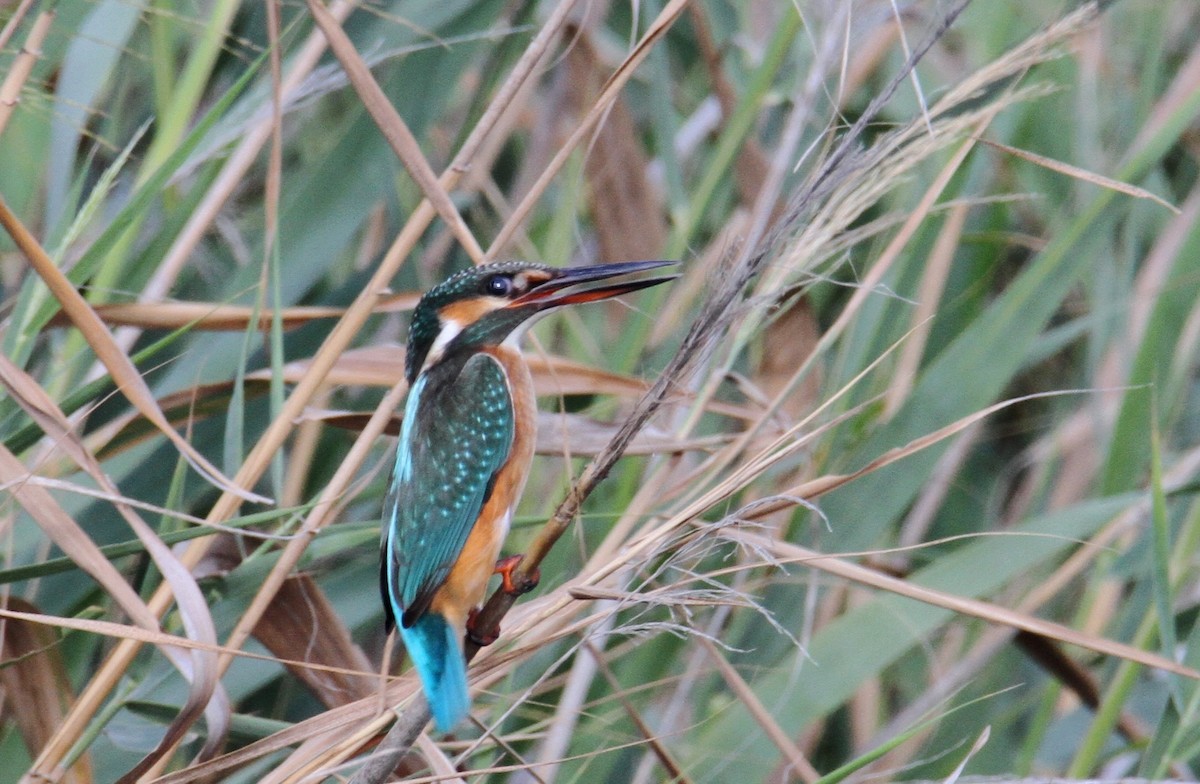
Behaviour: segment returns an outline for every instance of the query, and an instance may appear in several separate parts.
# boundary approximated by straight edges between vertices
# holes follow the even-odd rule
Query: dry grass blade
[[[467,781],[456,768],[454,763],[436,743],[426,735],[418,739],[416,745],[429,764],[436,781],[452,784],[466,784]]]
[[[225,331],[244,331],[257,316],[256,328],[263,330],[270,328],[276,315],[273,311],[242,306],[189,302],[154,303],[141,302],[100,305],[94,309],[104,323],[114,326],[131,326],[143,329],[183,329]],[[345,314],[345,308],[313,306],[297,306],[280,309],[278,316],[284,329],[292,329],[319,319],[339,318]],[[375,312],[407,311],[414,307],[420,294],[402,293],[381,298],[380,303]],[[55,326],[63,326],[70,322],[60,313],[50,323]]]
[[[20,51],[9,67],[8,72],[0,86],[0,136],[2,136],[7,125],[20,101],[20,93],[30,75],[35,64],[41,55],[41,48],[56,16],[56,10],[50,9],[40,13],[32,26]]]
[[[93,577],[127,615],[145,628],[158,629],[157,618],[149,613],[141,599],[83,530],[67,513],[47,490],[39,485],[22,481],[29,474],[24,464],[0,444],[0,481],[9,486],[9,492],[20,503],[54,543],[84,571]]]
[[[489,247],[486,258],[490,260],[496,259],[504,251],[519,227],[523,224],[551,181],[559,172],[571,154],[592,131],[610,109],[621,90],[647,55],[650,48],[671,28],[690,0],[671,0],[648,28],[633,50],[607,80],[594,103],[582,120],[548,164],[522,200],[513,210],[509,218]]]
[[[308,0],[308,6],[317,24],[327,37],[331,50],[339,60],[363,104],[426,197],[453,232],[461,245],[476,263],[482,262],[484,253],[460,215],[443,184],[427,161],[417,140],[378,84],[340,24],[318,0]]]
[[[1151,111],[1144,125],[1140,128],[1137,136],[1129,148],[1131,156],[1145,149],[1146,145],[1161,131],[1163,125],[1171,121],[1188,101],[1192,100],[1200,88],[1200,41],[1194,41],[1186,61],[1179,69],[1171,83]]]
[[[962,418],[944,427],[901,446],[889,450],[860,469],[849,474],[828,475],[806,482],[787,491],[785,495],[810,499],[820,496],[846,484],[851,481],[925,449],[936,443],[962,431],[992,414],[1018,403],[1045,398],[1086,393],[1090,390],[1062,390],[1053,392],[1039,393],[1005,400]],[[754,517],[782,508],[774,502],[769,502],[756,509]],[[778,502],[785,505],[789,502]]]
[[[6,49],[17,29],[24,20],[33,4],[33,0],[19,0],[8,19],[0,30],[0,50]],[[14,5],[10,3],[7,5]]]
[[[58,645],[59,641],[51,630],[44,626],[19,619],[5,619],[0,625],[0,687],[3,691],[4,713],[15,721],[30,751],[35,753],[51,737],[72,699],[72,688]],[[91,762],[85,758],[62,777],[63,784],[86,784],[92,780]],[[22,599],[10,596],[3,600],[3,607],[35,614],[38,609]]]
[[[177,598],[180,616],[189,637],[208,644],[216,644],[215,627],[206,601],[194,578],[156,534],[121,498],[118,488],[105,473],[94,456],[84,447],[51,397],[30,377],[0,354],[0,382],[8,393],[55,442],[113,499],[117,511],[139,538]],[[201,756],[212,756],[224,741],[231,711],[228,699],[217,681],[216,658],[203,652],[194,652],[190,660],[171,647],[163,651],[189,683],[188,700],[174,721],[170,724],[158,749],[146,757],[127,777],[131,780],[150,767],[169,750],[201,713],[206,715],[210,728],[210,738]],[[147,611],[141,622],[154,629],[158,628],[156,618],[139,601],[139,606]]]
[[[349,631],[317,584],[308,575],[295,575],[286,580],[254,628],[254,637],[279,658],[291,661],[302,661],[306,664],[339,665],[364,673],[371,671],[372,667],[361,650],[353,642]],[[337,707],[374,694],[377,678],[308,666],[288,664],[289,671],[304,684],[328,707]]]
[[[127,639],[168,648],[172,647],[187,650],[226,655],[287,666],[291,668],[307,668],[346,678],[361,677],[375,679],[379,677],[377,672],[350,669],[342,666],[315,663],[302,660],[284,660],[272,655],[252,653],[219,645],[210,644],[156,630],[109,621],[49,615],[43,613],[19,611],[0,607],[0,618],[13,619],[43,626],[82,632],[117,639]]]
[[[262,530],[254,530],[236,526],[224,526],[206,521],[204,518],[135,499],[117,493],[100,490],[68,481],[37,475],[26,475],[28,477],[17,482],[0,484],[0,490],[9,490],[10,486],[29,483],[53,490],[58,490],[135,509],[198,526],[207,526],[214,530],[232,534],[250,539],[269,541],[287,541],[293,535],[285,533],[273,533]]]
[[[616,423],[599,422],[583,415],[540,412],[536,450],[539,454],[556,455],[569,454],[577,457],[598,455],[618,433],[620,425]],[[637,433],[629,443],[625,453],[633,455],[658,454],[675,454],[692,451],[706,451],[716,448],[727,441],[727,436],[721,435],[683,439],[656,427],[648,426]]]
[[[1161,670],[1200,680],[1200,672],[1159,655],[1125,644],[1086,633],[988,602],[957,596],[915,584],[870,568],[844,561],[835,556],[820,553],[791,543],[765,537],[747,531],[733,530],[722,533],[727,537],[742,544],[771,553],[782,562],[802,563],[855,582],[959,613],[1081,647],[1106,655],[1113,656]]]
[[[184,227],[139,295],[144,301],[152,301],[165,297],[195,248],[216,218],[219,211],[233,193],[244,181],[246,174],[269,137],[275,124],[272,117],[268,114],[261,117],[243,136],[226,161],[219,174],[200,202],[190,215]],[[296,55],[289,62],[290,68],[280,87],[285,100],[290,98],[304,79],[313,70],[325,49],[325,37],[320,31],[314,30]],[[329,12],[334,19],[341,23],[357,5],[351,0],[338,0],[331,5]],[[123,345],[130,346],[137,334],[123,335]]]
[[[332,519],[341,506],[340,497],[379,436],[392,412],[397,408],[406,390],[406,385],[396,385],[381,401],[351,450],[321,494],[295,536],[288,541],[248,607],[243,611],[227,641],[227,651],[218,662],[218,671],[224,673],[238,650],[253,632],[304,553],[313,536]],[[358,749],[356,744],[349,754]]]
[[[987,744],[991,731],[990,726],[985,726],[975,739],[968,753],[956,767],[952,774],[945,779],[944,784],[956,784],[966,766],[977,753]]]
[[[159,410],[149,387],[88,303],[48,256],[34,237],[11,211],[5,201],[0,197],[0,222],[58,301],[64,313],[80,331],[128,400],[171,441],[194,468],[211,483],[243,500],[267,503],[271,500],[252,493],[227,478],[174,429]]]
[[[812,784],[821,778],[820,774],[773,717],[770,712],[738,672],[725,658],[717,647],[711,640],[699,638],[699,642],[705,649],[733,694],[738,698],[782,754],[789,764],[788,774],[797,776],[807,784]]]
[[[671,752],[663,738],[657,736],[649,724],[646,718],[642,716],[628,698],[611,668],[595,645],[585,640],[584,644],[589,651],[597,667],[620,700],[626,713],[635,724],[641,737],[646,741],[650,752],[668,776],[666,780],[674,784],[691,784],[692,780],[685,772],[684,768]]]
[[[311,745],[327,751],[349,735],[359,740],[357,749],[367,744],[377,735],[385,730],[394,717],[391,712],[379,713],[379,698],[373,697],[326,711],[261,740],[217,758],[162,777],[155,784],[189,784],[193,782],[210,781],[209,777],[235,769],[268,755],[299,744],[301,747]],[[416,685],[412,680],[405,680],[390,687],[384,695],[391,705],[414,698]]]
[[[269,46],[270,88],[271,99],[269,129],[270,139],[265,188],[265,238],[262,257],[263,261],[259,285],[259,295],[265,297],[272,258],[277,247],[283,152],[282,125],[283,99],[280,28],[280,3],[268,2],[266,6],[267,28]]]
[[[585,167],[591,195],[590,208],[595,223],[601,258],[612,260],[652,258],[661,253],[666,241],[668,231],[656,191],[648,176],[649,162],[641,144],[633,117],[623,98],[618,95],[590,143]],[[574,113],[579,113],[597,91],[602,81],[602,63],[593,43],[591,29],[578,31],[566,56],[562,76],[566,80],[567,104]]]
[[[643,380],[634,376],[611,372],[563,357],[541,354],[529,356],[528,362],[535,385],[535,393],[540,396],[557,396],[607,394],[630,397],[644,394],[649,385]],[[372,345],[346,351],[336,360],[325,378],[328,384],[341,387],[372,386],[391,388],[404,382],[405,348],[398,345]],[[283,379],[289,383],[298,383],[312,372],[313,360],[292,361],[282,368]],[[248,373],[247,378],[253,380],[269,380],[271,371],[265,369]]]
[[[1119,181],[1061,161],[980,137],[978,141],[988,146],[1056,172],[1137,198],[1150,200],[1164,207],[1176,215],[1180,214],[1179,208],[1148,190]]]
[[[359,386],[371,386],[391,388],[402,382],[404,378],[405,351],[403,347],[396,345],[374,345],[343,351],[326,372],[325,383],[336,387]],[[314,363],[314,359],[303,359],[286,363],[280,370],[285,383],[299,384],[310,372]],[[273,372],[268,368],[247,373],[247,380],[269,381]]]
[[[348,727],[343,731],[335,729],[323,735],[312,735],[305,741],[259,784],[305,784],[322,781],[330,774],[339,772],[345,762],[369,746],[394,718],[392,712],[376,713],[374,718],[355,727]],[[407,759],[400,759],[393,772],[402,776],[407,765]],[[369,702],[378,706],[379,700],[373,698]]]
[[[233,387],[233,382],[222,382],[185,389],[166,395],[158,400],[159,407],[170,422],[183,426],[200,422],[208,417],[222,414],[227,410]],[[101,459],[108,459],[117,454],[152,438],[156,430],[136,411],[130,411],[104,424],[87,435],[86,440],[95,455]],[[265,378],[256,378],[245,383],[245,394],[248,400],[268,393],[270,381]],[[211,517],[204,522],[217,526]]]
[[[722,65],[722,52],[713,38],[710,21],[704,9],[698,5],[692,5],[689,10],[691,19],[696,31],[697,45],[703,58],[712,87],[712,91],[720,105],[722,117],[726,121],[736,113],[738,96]],[[742,201],[750,204],[754,201],[763,182],[768,179],[770,163],[758,140],[751,136],[745,140],[734,167],[736,182]]]
[[[27,473],[23,464],[7,449],[0,445],[0,482],[14,484],[10,492],[54,542],[82,569],[93,577],[142,630],[158,630],[157,618],[88,536],[57,502],[47,490],[34,484],[19,482]],[[203,664],[193,667],[189,659],[180,657],[164,649],[174,665],[179,666],[194,688],[177,721],[169,728],[167,738],[178,737],[203,711],[216,685],[214,668]],[[225,712],[229,707],[218,702],[214,707]]]
[[[603,450],[618,430],[618,424],[600,422],[582,415],[545,412],[538,412],[538,427],[535,453],[543,455],[558,456],[569,454],[575,457],[593,456]],[[728,436],[720,435],[685,439],[681,439],[660,429],[648,428],[635,436],[626,449],[627,454],[674,454],[693,451],[707,451],[719,447],[728,440]],[[371,416],[361,412],[310,410],[305,413],[304,422],[314,421],[354,431],[361,431]],[[384,432],[391,436],[399,436],[402,420],[398,413],[389,420]]]
[[[560,397],[574,395],[590,395],[595,394],[634,397],[644,394],[649,386],[645,380],[636,376],[612,372],[564,357],[539,352],[527,358],[537,395]]]
[[[926,347],[936,308],[953,265],[954,258],[970,208],[966,205],[955,205],[951,210],[935,242],[923,275],[916,309],[912,315],[913,332],[901,350],[893,382],[886,391],[886,411],[890,415],[896,412],[910,393],[915,382],[920,361]]]

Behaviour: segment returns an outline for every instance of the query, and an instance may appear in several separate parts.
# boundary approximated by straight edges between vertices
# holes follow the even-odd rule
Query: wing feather
[[[514,416],[505,371],[496,359],[486,354],[475,354],[457,369],[451,364],[433,368],[415,383],[407,402],[392,483],[385,506],[383,540],[384,560],[382,577],[390,611],[407,629],[423,615],[459,556],[494,483],[495,476],[510,455],[513,439]]]

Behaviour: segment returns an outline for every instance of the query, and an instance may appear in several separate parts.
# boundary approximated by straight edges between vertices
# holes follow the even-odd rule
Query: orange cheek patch
[[[483,297],[453,302],[441,308],[440,315],[443,320],[450,320],[462,325],[467,325],[473,323],[486,314],[503,306],[506,302],[495,298]]]

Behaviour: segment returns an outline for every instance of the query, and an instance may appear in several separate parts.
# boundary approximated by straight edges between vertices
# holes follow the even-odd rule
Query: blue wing
[[[509,457],[513,439],[514,415],[504,369],[494,357],[477,353],[461,364],[443,362],[421,375],[408,394],[395,469],[384,510],[382,582],[389,623],[397,616],[404,627],[410,627],[422,616],[458,558],[492,488],[495,475]]]

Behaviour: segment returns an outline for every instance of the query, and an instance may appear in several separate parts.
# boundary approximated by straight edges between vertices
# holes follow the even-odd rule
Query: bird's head
[[[452,351],[500,344],[537,316],[559,306],[602,300],[671,280],[674,276],[651,278],[580,289],[578,285],[669,265],[674,261],[639,261],[574,268],[557,268],[530,262],[499,262],[467,269],[450,277],[423,295],[414,312],[409,333],[405,375],[411,385],[421,371]]]

